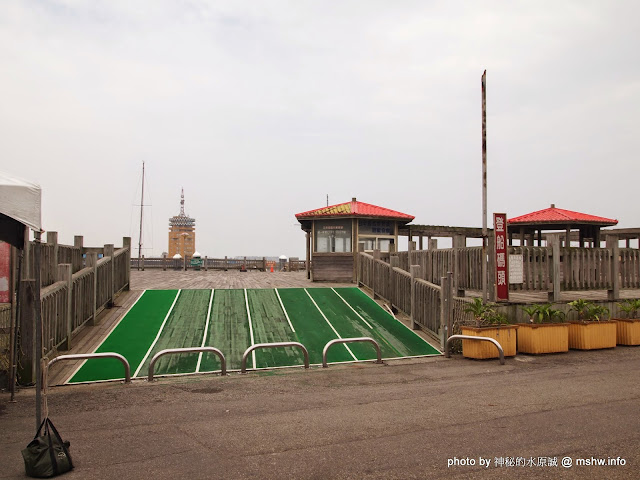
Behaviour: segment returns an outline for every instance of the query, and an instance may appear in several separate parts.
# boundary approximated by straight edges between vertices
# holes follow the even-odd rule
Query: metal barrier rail
[[[374,362],[378,364],[383,364],[381,356],[381,350],[378,342],[373,339],[369,337],[355,337],[357,338],[352,338],[336,339],[329,341],[325,346],[323,350],[322,357],[322,365],[324,368],[328,368],[327,358],[327,354],[328,350],[332,345],[337,344],[341,344],[361,342],[366,342],[371,343],[375,346],[377,354],[377,360]]]
[[[487,337],[483,337],[467,335],[463,335],[457,334],[458,335],[453,335],[448,338],[445,345],[445,356],[450,359],[450,353],[449,349],[451,341],[457,339],[469,340],[473,340],[488,341],[494,344],[497,348],[499,353],[500,362],[503,366],[505,363],[504,352],[502,347],[497,340]]]
[[[242,357],[241,366],[241,373],[246,373],[246,364],[248,356],[251,352],[257,349],[262,348],[272,348],[292,346],[298,347],[303,350],[304,360],[304,368],[307,369],[309,368],[309,356],[308,351],[305,346],[298,342],[279,342],[275,343],[267,343],[255,344],[248,348],[244,353]]]
[[[188,347],[186,348],[178,348],[162,350],[155,354],[151,360],[149,365],[148,380],[149,382],[153,381],[155,362],[161,357],[168,354],[181,353],[189,353],[208,352],[215,353],[220,358],[221,366],[221,374],[222,376],[226,375],[226,360],[223,353],[218,349],[214,347]]]
[[[76,354],[61,355],[49,361],[46,366],[48,374],[49,367],[59,361],[66,360],[91,359],[94,358],[115,358],[122,362],[125,370],[125,383],[131,383],[130,367],[129,363],[125,357],[117,353],[113,352],[106,352],[104,353]]]

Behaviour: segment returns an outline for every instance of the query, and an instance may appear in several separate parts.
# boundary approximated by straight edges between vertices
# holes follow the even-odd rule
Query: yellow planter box
[[[461,327],[461,333],[464,335],[469,335],[492,338],[498,341],[503,349],[505,357],[516,355],[516,331],[518,327],[515,325],[503,325],[494,327]],[[466,340],[462,340],[463,356],[470,358],[480,359],[499,358],[499,354],[497,348],[492,343],[484,341]]]
[[[517,337],[517,350],[521,353],[537,354],[567,352],[569,348],[569,323],[550,323],[548,324],[518,324]]]
[[[587,350],[609,348],[614,348],[616,345],[616,328],[617,322],[612,321],[594,322],[570,322],[569,327],[569,348],[574,349]]]
[[[640,319],[614,319],[617,324],[617,344],[622,345],[640,345]]]

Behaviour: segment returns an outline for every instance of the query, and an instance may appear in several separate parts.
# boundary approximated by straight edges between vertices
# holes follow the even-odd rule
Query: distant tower
[[[169,240],[168,257],[171,258],[176,254],[180,254],[184,259],[185,256],[190,257],[195,253],[195,219],[186,215],[184,209],[184,190],[182,188],[180,206],[180,214],[169,219]]]

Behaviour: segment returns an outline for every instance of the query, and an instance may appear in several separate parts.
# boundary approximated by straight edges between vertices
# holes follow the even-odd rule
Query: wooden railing
[[[554,258],[552,247],[517,247],[508,248],[509,255],[518,255],[522,260],[522,283],[510,283],[510,291],[554,292],[554,276],[557,277],[557,288],[561,291],[602,290],[617,291],[621,288],[640,288],[640,250],[627,248],[557,248],[557,258]],[[398,258],[398,267],[405,271],[409,272],[409,264],[420,266],[419,278],[438,285],[448,272],[453,272],[453,290],[460,292],[465,290],[482,291],[482,247],[459,248],[392,253],[383,257],[389,263],[394,256]],[[490,291],[494,281],[491,263],[489,264],[487,281]],[[616,267],[618,274],[614,275]]]
[[[130,263],[130,268],[137,270],[153,269],[172,270],[192,270],[197,268],[203,270],[239,270],[243,269],[250,270],[269,271],[274,262],[269,260],[265,257],[257,259],[253,258],[216,258],[202,257],[202,264],[197,267],[191,264],[191,257],[177,259],[162,257],[143,257],[139,258],[131,258]],[[292,258],[284,264],[287,271],[296,271],[305,270],[306,266],[305,260],[300,260],[296,258]],[[280,265],[279,261],[275,261],[274,270],[280,270]]]

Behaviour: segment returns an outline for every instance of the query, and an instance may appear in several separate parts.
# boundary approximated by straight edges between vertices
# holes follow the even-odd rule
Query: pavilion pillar
[[[565,243],[565,248],[566,248],[570,247],[571,243],[570,236],[571,238],[571,228],[569,224],[566,228]]]

